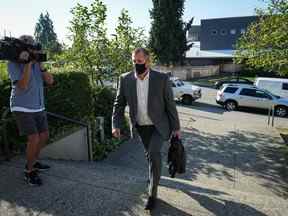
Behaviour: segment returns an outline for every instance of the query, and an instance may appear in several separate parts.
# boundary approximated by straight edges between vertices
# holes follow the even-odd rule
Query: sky
[[[0,0],[1,5],[0,12],[0,37],[4,35],[4,31],[8,37],[11,33],[11,36],[18,37],[23,34],[28,34],[33,35],[35,26],[41,12],[45,13],[47,10],[54,24],[54,28],[60,42],[68,42],[67,37],[69,33],[68,28],[72,17],[70,11],[78,3],[84,5],[88,5],[94,0],[24,0]],[[263,0],[185,0],[185,10],[183,18],[184,21],[188,21],[192,17],[194,17],[194,24],[200,24],[200,19],[227,17],[255,15],[255,8],[262,8],[266,6]],[[133,21],[134,27],[143,27],[148,35],[151,21],[149,11],[152,7],[152,0],[102,0],[107,7],[107,19],[108,35],[114,34],[114,30],[117,24],[117,19],[120,14],[121,9],[126,8]]]

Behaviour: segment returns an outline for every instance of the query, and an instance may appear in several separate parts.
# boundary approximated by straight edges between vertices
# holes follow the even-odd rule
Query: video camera
[[[4,37],[4,39],[0,40],[0,60],[6,60],[13,61],[19,63],[28,63],[33,60],[37,61],[38,62],[43,62],[47,61],[47,56],[45,53],[41,53],[42,48],[40,43],[34,44],[33,45],[25,43],[21,40],[16,38],[10,37]],[[28,53],[28,58],[25,60],[21,59],[19,55],[24,52]],[[32,52],[35,51],[37,52]]]

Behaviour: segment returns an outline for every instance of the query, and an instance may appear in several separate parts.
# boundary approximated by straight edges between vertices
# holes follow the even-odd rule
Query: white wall
[[[219,69],[221,68],[217,65],[213,65],[209,66],[177,66],[173,67],[159,66],[153,66],[152,68],[158,71],[166,73],[171,72],[173,75],[174,76],[178,77],[183,80],[188,80],[193,78],[210,76],[219,74]]]
[[[87,133],[86,128],[82,128],[68,136],[48,145],[41,151],[40,158],[58,159],[69,160],[78,160],[76,161],[83,160],[88,161],[89,159],[88,150],[87,137]]]

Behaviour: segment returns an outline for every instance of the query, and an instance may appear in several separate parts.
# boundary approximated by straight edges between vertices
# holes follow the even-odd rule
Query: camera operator
[[[39,178],[38,171],[46,170],[50,168],[48,165],[43,164],[38,161],[39,154],[41,149],[46,143],[49,136],[47,118],[44,102],[44,90],[43,85],[45,81],[48,85],[52,85],[54,81],[52,75],[43,67],[42,63],[38,62],[35,60],[31,60],[31,55],[40,51],[33,50],[29,50],[29,52],[25,51],[20,54],[20,60],[29,61],[29,62],[25,64],[9,61],[8,64],[8,70],[12,85],[10,104],[11,112],[14,114],[19,132],[21,136],[26,136],[27,140],[26,157],[27,161],[24,173],[27,184],[39,186],[42,184],[42,180]],[[25,43],[33,45],[35,42],[32,36],[24,35],[18,38]]]

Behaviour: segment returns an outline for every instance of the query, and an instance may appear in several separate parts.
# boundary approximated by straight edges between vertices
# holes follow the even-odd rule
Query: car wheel
[[[226,101],[224,106],[226,110],[231,111],[237,110],[237,103],[235,101],[229,100],[230,101]]]
[[[275,109],[275,115],[279,116],[280,117],[285,117],[286,116],[288,111],[287,108],[288,107],[282,106],[277,106]]]
[[[193,100],[192,96],[188,95],[184,95],[182,98],[182,103],[185,105],[191,105],[193,101]]]

